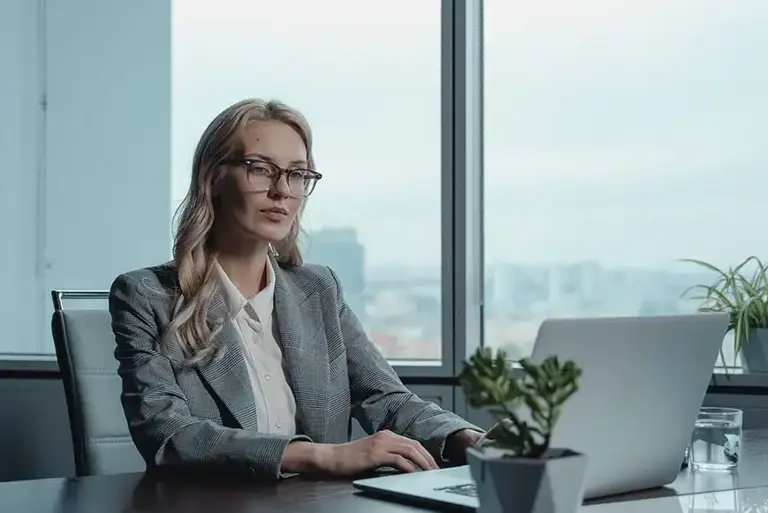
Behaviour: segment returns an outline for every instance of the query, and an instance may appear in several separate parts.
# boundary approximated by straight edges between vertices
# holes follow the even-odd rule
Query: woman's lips
[[[276,208],[272,208],[268,209],[263,209],[259,211],[269,220],[277,222],[282,221],[288,217],[288,213],[287,210]]]

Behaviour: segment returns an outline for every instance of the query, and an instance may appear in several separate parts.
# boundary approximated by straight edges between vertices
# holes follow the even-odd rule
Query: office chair
[[[78,299],[108,299],[108,291],[61,291],[53,290],[52,295],[54,310],[52,321],[52,330],[58,364],[63,382],[73,442],[75,467],[77,476],[108,474],[145,471],[147,466],[132,442],[120,400],[121,380],[117,372],[118,364],[113,354],[115,346],[110,314],[106,309],[63,309],[61,300]]]

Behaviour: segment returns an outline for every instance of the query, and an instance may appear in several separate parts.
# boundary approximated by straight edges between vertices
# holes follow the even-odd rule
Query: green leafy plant
[[[768,263],[764,263],[757,257],[751,256],[734,267],[724,270],[704,261],[684,258],[683,262],[692,263],[705,268],[715,274],[715,281],[710,284],[700,284],[692,286],[683,293],[683,297],[687,297],[701,301],[698,311],[703,312],[725,312],[730,314],[729,330],[734,331],[734,354],[738,355],[748,338],[751,329],[768,328]],[[750,264],[754,264],[754,271],[749,275],[746,269]],[[690,296],[693,291],[699,291],[698,295]]]
[[[498,351],[495,356],[490,348],[480,348],[465,362],[459,380],[470,404],[476,408],[488,408],[498,424],[489,443],[497,447],[509,450],[514,456],[530,458],[546,457],[555,426],[561,414],[563,405],[577,391],[581,370],[571,360],[561,364],[557,356],[550,356],[537,365],[525,358],[519,361],[522,372],[520,377],[514,377],[504,351]],[[521,417],[520,407],[528,408],[530,421]]]

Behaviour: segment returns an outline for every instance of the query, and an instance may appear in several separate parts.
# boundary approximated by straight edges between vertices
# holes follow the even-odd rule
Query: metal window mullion
[[[441,310],[441,334],[443,351],[442,362],[446,375],[453,375],[456,361],[458,342],[454,324],[455,304],[455,279],[456,257],[455,253],[456,219],[454,213],[456,208],[455,189],[455,156],[454,152],[455,132],[455,41],[456,35],[455,0],[443,0],[441,8],[442,27],[441,34],[441,235],[441,289],[442,293]]]
[[[455,42],[455,4],[454,0],[442,0],[441,9],[441,176],[441,361],[439,366],[399,366],[394,362],[395,369],[401,377],[432,377],[447,378],[453,375],[456,358],[456,342],[454,321],[455,291],[454,239],[455,225],[454,212],[455,208],[454,191],[455,184],[454,175],[454,113],[455,101],[454,97],[455,81],[454,64]]]
[[[483,273],[483,152],[483,60],[482,49],[483,35],[482,2],[477,0],[456,0],[449,3],[453,4],[452,107],[452,189],[453,195],[451,251],[452,277],[452,298],[450,316],[453,331],[454,345],[453,358],[455,375],[460,372],[463,360],[483,342],[483,327],[484,280]]]

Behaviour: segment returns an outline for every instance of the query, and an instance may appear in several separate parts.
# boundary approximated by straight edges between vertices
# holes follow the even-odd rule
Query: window
[[[187,190],[194,147],[208,122],[223,108],[245,97],[277,98],[303,111],[313,127],[317,165],[324,177],[310,199],[303,221],[306,232],[305,251],[308,261],[330,265],[341,278],[347,300],[383,353],[395,362],[441,360],[441,3],[436,0],[418,2],[398,0],[381,3],[340,0],[317,2],[305,0],[230,0],[211,3],[206,0],[185,0],[173,2],[173,110],[172,117],[174,210]]]
[[[521,358],[530,352],[540,321],[549,316],[649,315],[693,312],[698,304],[679,296],[690,285],[709,281],[711,276],[678,260],[691,256],[726,267],[762,251],[764,189],[768,186],[765,122],[768,117],[768,76],[762,58],[768,51],[768,6],[762,0],[743,0],[736,5],[718,0],[643,1],[489,0],[483,2],[439,0],[376,2],[283,0],[178,0],[174,2],[145,2],[119,13],[124,31],[111,30],[112,7],[95,10],[54,3],[11,8],[20,29],[1,31],[11,51],[0,57],[18,76],[3,86],[17,137],[2,148],[9,164],[1,207],[11,251],[0,255],[6,286],[0,300],[12,331],[0,343],[0,353],[51,353],[50,289],[107,289],[117,273],[166,261],[170,244],[168,225],[188,186],[193,150],[207,123],[227,105],[248,96],[278,98],[305,112],[315,132],[317,161],[324,178],[309,201],[304,219],[306,260],[332,266],[341,277],[347,299],[382,352],[407,376],[452,376],[468,350],[481,341]],[[142,208],[124,208],[124,199],[141,198]],[[142,158],[124,158],[127,140]],[[736,363],[726,339],[726,362]]]
[[[757,1],[730,2],[691,0],[672,2],[638,0],[573,2],[566,0],[539,2],[488,0],[485,4],[485,177],[486,345],[506,348],[513,358],[529,354],[540,322],[546,316],[668,314],[695,311],[697,304],[679,297],[690,284],[708,282],[712,277],[678,259],[699,258],[726,267],[765,250],[765,191],[768,185],[765,121],[768,117],[768,73],[763,63],[768,52],[768,3]],[[729,364],[734,360],[729,340],[724,346]]]

